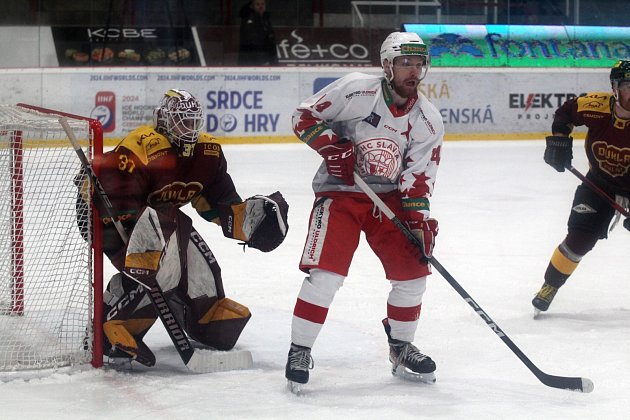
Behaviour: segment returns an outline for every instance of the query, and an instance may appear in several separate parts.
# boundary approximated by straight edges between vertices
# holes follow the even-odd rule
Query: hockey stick
[[[433,257],[427,257],[428,261],[447,281],[486,323],[493,331],[542,383],[550,387],[588,393],[592,391],[594,387],[593,383],[589,378],[573,377],[565,377],[546,374],[533,364],[527,357],[476,302],[441,264]],[[354,179],[359,188],[365,192],[385,216],[392,221],[397,228],[404,234],[406,238],[421,250],[423,249],[423,245],[415,236],[407,226],[397,218],[393,212],[363,180],[357,173],[354,173]]]
[[[571,165],[566,168],[577,177],[593,191],[599,195],[611,205],[614,209],[627,218],[630,218],[630,212],[629,212],[621,206],[606,193],[601,189],[592,181],[582,174],[576,169]]]
[[[149,297],[166,329],[182,360],[189,370],[196,373],[204,373],[251,368],[253,364],[251,353],[247,351],[237,352],[217,352],[194,348],[173,312],[160,287],[156,280],[151,287],[127,273],[122,273],[129,278],[147,289]],[[67,135],[84,169],[91,179],[97,197],[105,207],[105,213],[112,221],[117,231],[124,243],[128,243],[128,236],[119,220],[115,216],[114,208],[109,198],[77,140],[75,135],[66,118],[62,116],[58,120]]]

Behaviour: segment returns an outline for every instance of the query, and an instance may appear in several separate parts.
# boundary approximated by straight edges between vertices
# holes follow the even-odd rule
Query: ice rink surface
[[[297,269],[312,201],[311,178],[320,162],[316,153],[302,144],[225,146],[229,170],[242,197],[281,191],[290,205],[288,238],[275,252],[264,254],[222,237],[221,229],[196,217],[194,223],[213,250],[222,268],[226,296],[248,306],[253,314],[236,347],[253,352],[253,370],[196,375],[187,372],[159,320],[145,339],[157,356],[157,365],[150,369],[137,366],[130,372],[86,368],[0,382],[0,418],[43,419],[334,419],[626,419],[630,408],[630,298],[629,233],[620,225],[585,258],[546,314],[534,321],[531,299],[542,284],[542,277],[554,248],[563,240],[574,190],[580,181],[570,173],[559,174],[543,162],[544,141],[446,142],[430,210],[441,225],[434,255],[498,325],[541,370],[552,375],[589,377],[596,384],[593,393],[585,394],[544,387],[437,272],[430,276],[415,343],[438,363],[435,385],[407,383],[391,376],[386,341],[380,321],[384,316],[389,285],[378,261],[363,240],[344,285],[338,293],[313,352],[315,367],[300,398],[285,391],[284,367],[290,339],[291,312],[304,275]],[[587,167],[581,142],[576,142],[574,166],[585,174]]]

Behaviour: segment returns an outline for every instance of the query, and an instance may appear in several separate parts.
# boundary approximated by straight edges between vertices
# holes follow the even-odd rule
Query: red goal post
[[[100,122],[94,119],[26,104],[0,106],[0,372],[50,368],[87,363],[99,368],[103,362],[102,308],[103,304],[103,260],[101,226],[96,208],[79,200],[76,178],[82,166],[58,118],[65,116],[83,147],[87,156],[93,158],[102,154],[103,132]],[[81,190],[84,199],[91,203],[91,187]]]

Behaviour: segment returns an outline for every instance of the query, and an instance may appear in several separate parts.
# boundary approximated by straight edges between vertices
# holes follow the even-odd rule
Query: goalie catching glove
[[[289,206],[279,191],[268,196],[258,195],[249,198],[241,203],[225,206],[219,206],[219,212],[224,236],[242,241],[248,246],[264,252],[269,252],[275,249],[283,242],[288,230],[288,224],[287,219]]]

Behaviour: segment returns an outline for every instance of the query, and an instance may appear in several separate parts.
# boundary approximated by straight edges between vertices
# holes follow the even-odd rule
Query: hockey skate
[[[549,307],[555,296],[558,291],[558,288],[549,284],[545,282],[537,294],[532,301],[532,305],[534,306],[535,310],[534,318],[537,318],[540,313],[546,311]]]
[[[285,376],[288,380],[287,387],[293,394],[299,395],[302,391],[303,385],[307,383],[309,379],[309,370],[314,367],[314,363],[310,353],[311,349],[307,347],[297,345],[292,343],[288,354],[288,358],[285,371]]]
[[[428,356],[421,353],[418,348],[408,342],[393,343],[389,343],[390,348],[389,359],[392,364],[392,374],[403,379],[416,382],[435,383],[436,379],[435,375],[436,365],[434,361]]]
[[[436,379],[435,375],[436,365],[434,361],[428,356],[420,352],[418,348],[409,342],[400,341],[392,338],[390,334],[391,328],[386,318],[382,321],[388,338],[389,346],[389,360],[392,364],[392,375],[410,381],[428,383],[430,384],[435,383]]]

